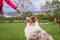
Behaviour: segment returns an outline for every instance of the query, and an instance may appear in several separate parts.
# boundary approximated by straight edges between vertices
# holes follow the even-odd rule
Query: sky
[[[33,3],[36,9],[39,10],[41,6],[41,5],[45,5],[45,0],[39,0],[35,1],[37,0],[32,0]]]
[[[41,5],[45,5],[45,1],[47,0],[31,0],[35,8],[35,11],[40,11],[40,9]],[[5,3],[4,4],[4,12],[11,12],[16,11],[10,7],[10,6]],[[48,0],[50,1],[52,0]]]

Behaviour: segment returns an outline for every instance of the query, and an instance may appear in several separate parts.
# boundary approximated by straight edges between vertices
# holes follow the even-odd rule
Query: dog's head
[[[29,23],[35,23],[36,22],[36,18],[33,16],[29,17],[26,17],[26,21]]]

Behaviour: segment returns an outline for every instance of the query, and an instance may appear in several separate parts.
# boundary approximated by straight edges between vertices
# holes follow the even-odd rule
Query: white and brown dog
[[[38,22],[37,18],[36,18],[32,16],[33,17],[27,17],[26,20],[27,21],[27,25],[24,31],[25,32],[25,36],[27,39],[28,40],[53,40],[53,38],[42,29],[40,27],[38,24]]]

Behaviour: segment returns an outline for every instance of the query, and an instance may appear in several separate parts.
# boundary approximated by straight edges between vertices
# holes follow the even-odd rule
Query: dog
[[[51,35],[50,35],[41,28],[40,27],[38,23],[38,19],[33,16],[29,17],[26,18],[27,24],[27,26],[25,28],[24,33],[25,31],[25,36],[27,40],[54,40]]]

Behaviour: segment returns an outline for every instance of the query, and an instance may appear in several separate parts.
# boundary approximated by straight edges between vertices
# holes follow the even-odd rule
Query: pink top
[[[5,2],[13,8],[16,9],[18,7],[10,0],[5,0]],[[3,5],[3,0],[0,0],[0,6],[2,9]]]

